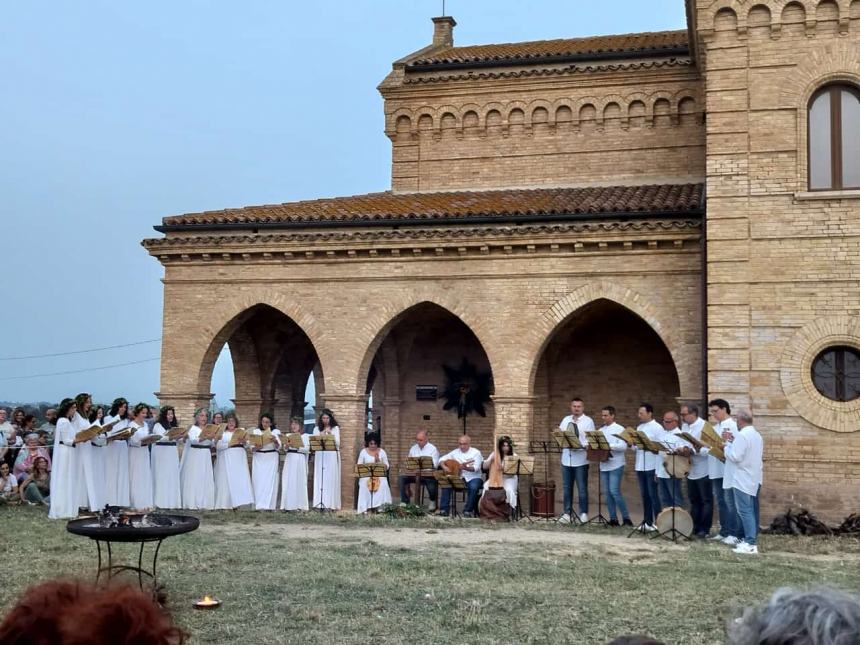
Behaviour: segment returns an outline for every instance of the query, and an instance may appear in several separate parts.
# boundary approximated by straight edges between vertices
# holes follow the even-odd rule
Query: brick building
[[[457,367],[464,358],[493,381],[486,415],[467,418],[476,446],[489,451],[494,433],[510,433],[523,451],[529,439],[544,439],[565,413],[570,395],[580,394],[594,417],[607,402],[617,406],[621,423],[632,424],[639,401],[651,400],[658,411],[719,396],[752,410],[766,442],[764,517],[791,503],[804,503],[833,519],[855,510],[860,474],[860,288],[860,0],[687,0],[687,30],[482,46],[455,46],[453,18],[435,18],[432,44],[395,62],[379,88],[385,100],[385,133],[393,143],[390,192],[166,217],[144,247],[165,266],[161,400],[175,405],[182,420],[210,399],[211,368],[227,342],[235,365],[236,409],[246,422],[270,408],[280,420],[302,408],[307,378],[315,379],[318,404],[333,408],[342,429],[345,507],[352,503],[352,465],[360,449],[369,403],[396,471],[418,427],[427,427],[439,448],[452,449],[462,425],[441,399],[417,397],[417,386],[446,387],[442,365]]]

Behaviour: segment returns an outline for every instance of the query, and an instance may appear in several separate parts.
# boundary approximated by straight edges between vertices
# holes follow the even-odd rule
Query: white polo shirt
[[[579,440],[583,446],[587,446],[587,442],[585,432],[594,431],[595,428],[593,420],[584,414],[577,418],[572,415],[565,416],[559,425],[559,430],[566,431],[570,423],[575,423],[577,427]],[[562,451],[561,460],[561,465],[574,467],[583,466],[588,464],[587,458],[585,450],[571,450],[565,447]]]

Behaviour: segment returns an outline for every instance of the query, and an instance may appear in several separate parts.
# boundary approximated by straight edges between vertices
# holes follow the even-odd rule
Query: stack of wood
[[[777,516],[766,531],[767,533],[781,535],[833,535],[834,531],[806,509],[802,508],[796,511],[789,509],[785,514]]]
[[[836,533],[843,536],[860,537],[860,515],[856,514],[851,514],[845,519],[839,527],[835,529]]]

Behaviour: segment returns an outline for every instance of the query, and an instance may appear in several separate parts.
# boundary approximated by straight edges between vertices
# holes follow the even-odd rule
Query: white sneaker
[[[737,545],[732,552],[738,554],[758,554],[757,545],[751,545],[741,540]]]
[[[436,505],[435,501],[430,501],[428,507],[428,512],[434,512],[436,509]]]
[[[564,523],[562,524],[570,523],[571,521],[571,516],[565,512],[558,520],[559,523]]]
[[[581,523],[582,522],[584,524],[588,522],[588,517],[587,513],[581,513],[579,517]]]
[[[728,536],[722,540],[723,543],[730,546],[737,546],[742,541],[737,538],[733,536]]]
[[[725,539],[719,532],[708,538],[709,540],[718,541],[722,542]]]
[[[648,532],[654,532],[658,530],[654,525],[646,524],[646,526],[645,527]]]

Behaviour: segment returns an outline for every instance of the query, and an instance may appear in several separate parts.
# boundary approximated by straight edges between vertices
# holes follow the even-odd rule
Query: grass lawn
[[[722,643],[725,618],[746,602],[762,600],[778,586],[829,583],[860,591],[860,541],[849,539],[762,537],[760,557],[734,556],[726,546],[699,542],[679,547],[663,540],[627,539],[621,530],[544,525],[490,526],[473,521],[448,521],[434,518],[394,521],[386,518],[248,513],[203,513],[199,531],[165,541],[159,561],[159,578],[167,587],[168,605],[178,622],[193,634],[193,643],[487,643],[602,643],[621,633],[647,633],[668,643]],[[95,544],[66,532],[64,522],[50,522],[40,508],[0,508],[0,530],[5,548],[0,604],[6,611],[27,584],[56,576],[93,577],[96,560]],[[219,610],[203,612],[190,608],[191,600],[205,592],[214,594],[225,603]],[[121,547],[121,556],[132,560],[132,547]]]

